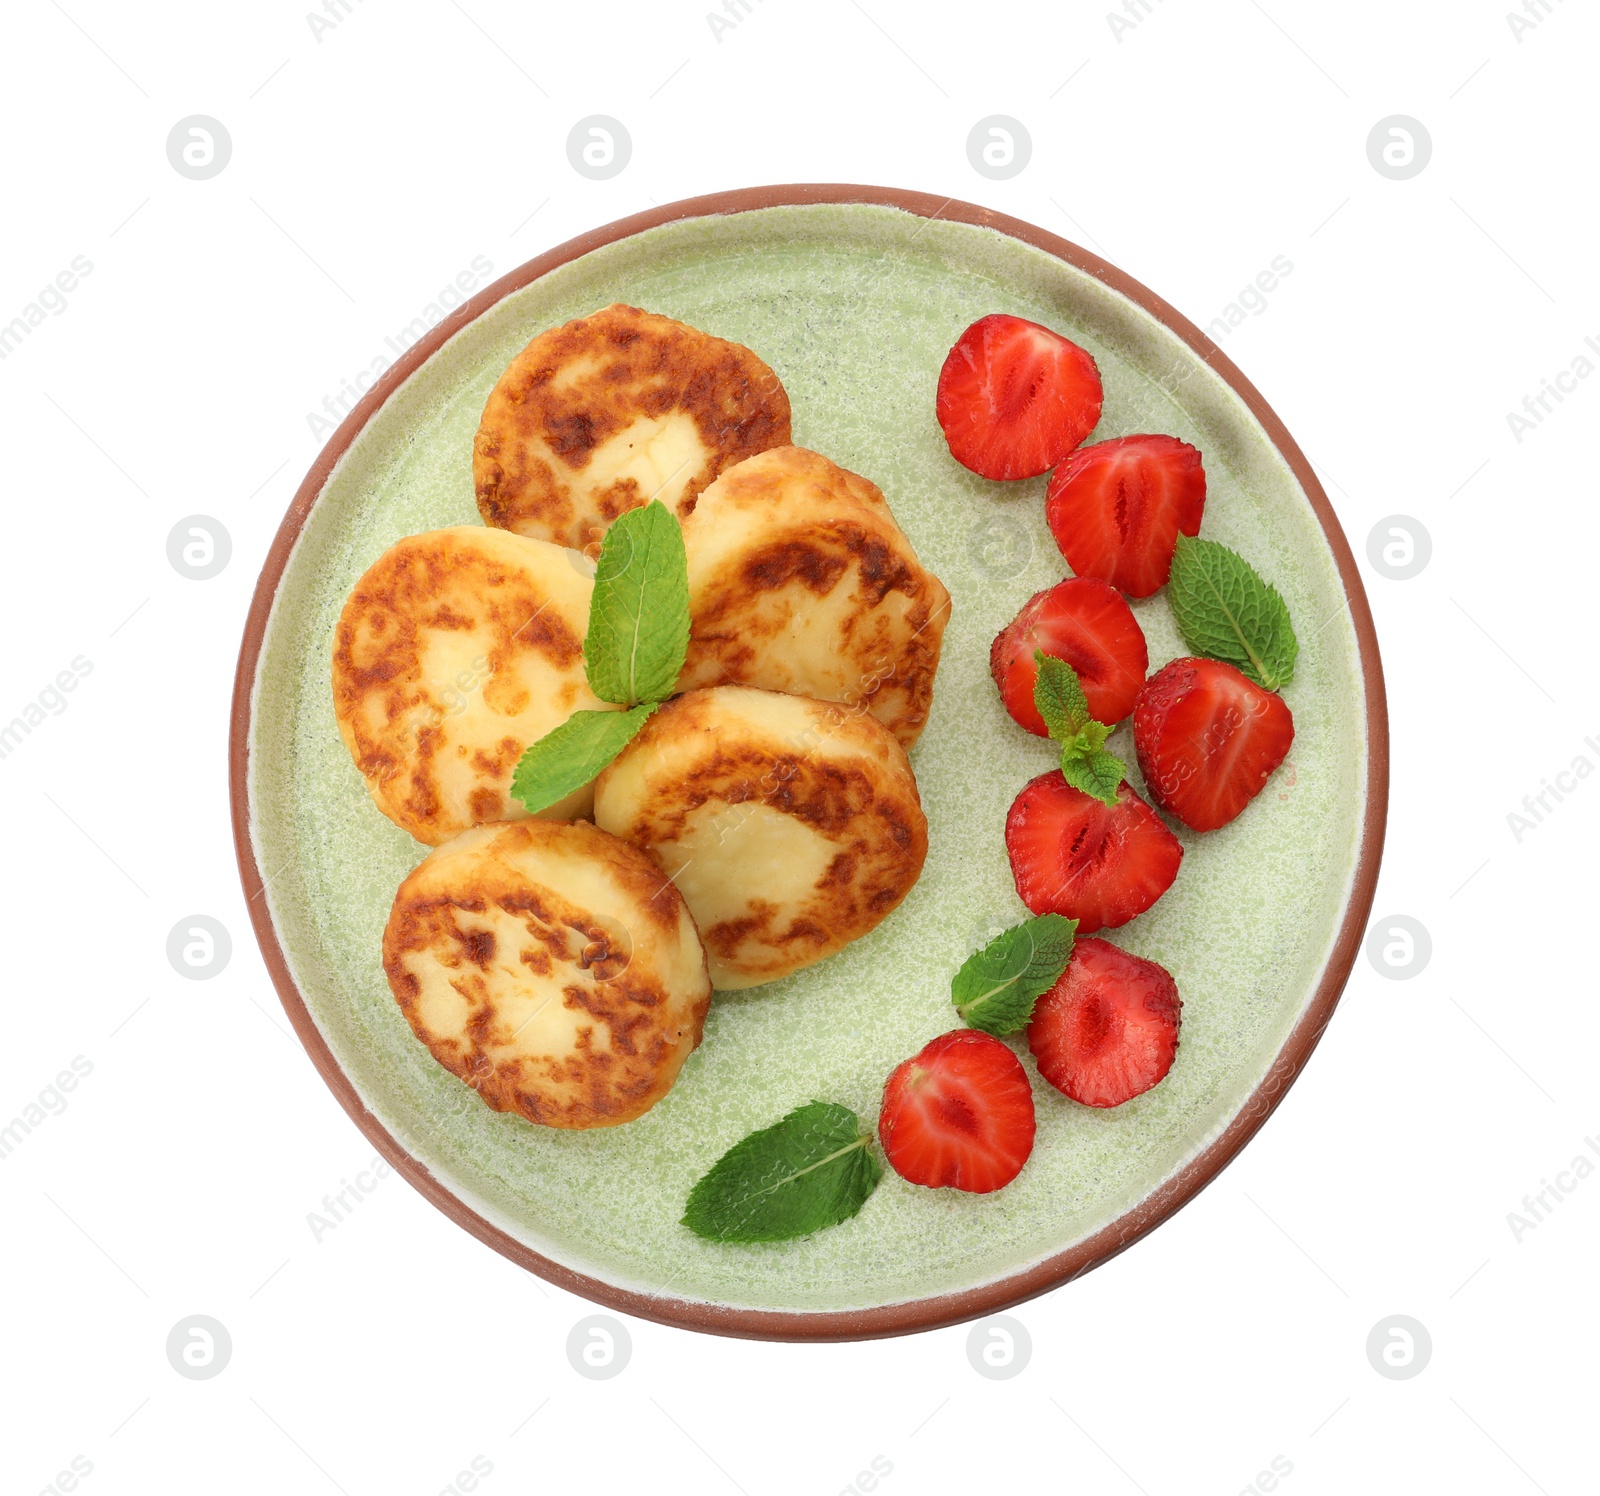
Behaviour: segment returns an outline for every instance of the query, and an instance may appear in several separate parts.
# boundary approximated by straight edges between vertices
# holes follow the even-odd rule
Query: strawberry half
[[[1162,966],[1124,951],[1106,941],[1092,938],[1076,942],[1070,963],[1058,982],[1038,1000],[1026,1034],[1042,1078],[1076,1102],[1099,1108],[1115,1107],[1151,1089],[1168,1074],[1176,1054],[1182,1004],[1173,978]]]
[[[1046,520],[1062,553],[1077,575],[1098,577],[1136,598],[1151,595],[1168,580],[1178,533],[1192,537],[1198,534],[1206,496],[1206,481],[1199,450],[1171,436],[1155,434],[1120,437],[1077,450],[1054,471],[1047,489]]]
[[[998,1039],[974,1029],[959,1029],[937,1038],[892,1072],[885,1086],[878,1127],[879,1137],[891,1166],[910,1183],[931,1187],[948,1187],[981,1194],[997,1190],[1015,1179],[1032,1151],[1036,1123],[1031,1088],[1026,1071],[1012,1049]]]
[[[1093,429],[1101,413],[1103,391],[1098,369],[1087,351],[1044,326],[1015,316],[998,314],[983,317],[966,329],[946,357],[937,385],[936,415],[954,458],[967,468],[990,479],[1019,479],[1041,475],[1064,459]]]
[[[1281,697],[1256,685],[1229,663],[1203,658],[1179,658],[1146,681],[1134,712],[1134,740],[1141,771],[1154,802],[1196,831],[1215,830],[1237,817],[1286,757],[1294,737],[1292,713]]]
[[[1120,926],[1149,908],[1173,883],[1183,856],[1182,844],[1125,780],[1119,785],[1117,805],[1111,806],[1067,784],[1059,771],[1050,771],[1027,784],[1008,811],[1005,839],[1017,892],[1033,914],[1053,912],[1078,920],[1081,932]]]
[[[1016,619],[997,636],[991,649],[990,668],[1008,712],[1019,725],[1041,737],[1049,734],[1033,698],[1037,674],[1035,651],[1067,661],[1078,674],[1093,720],[1112,726],[1132,712],[1148,668],[1148,650],[1141,627],[1123,597],[1111,585],[1092,577],[1070,578],[1036,594],[1023,606]]]

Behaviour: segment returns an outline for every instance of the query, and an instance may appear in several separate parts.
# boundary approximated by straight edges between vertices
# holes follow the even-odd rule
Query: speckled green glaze
[[[785,207],[667,225],[589,254],[502,301],[427,362],[371,421],[331,476],[287,565],[260,657],[252,745],[253,836],[281,941],[308,1007],[333,1053],[375,1116],[468,1205],[537,1252],[622,1288],[749,1308],[829,1310],[875,1306],[968,1288],[1010,1274],[1089,1235],[1149,1195],[1226,1126],[1264,1074],[1318,982],[1351,889],[1368,767],[1358,646],[1333,560],[1301,487],[1239,398],[1155,319],[1091,277],[1029,246],[980,228],[854,205]],[[931,722],[912,756],[931,829],[926,872],[904,905],[868,938],[785,982],[715,999],[703,1041],[669,1096],[641,1120],[616,1129],[566,1134],[490,1112],[417,1043],[390,996],[380,966],[380,937],[396,885],[425,852],[375,810],[338,737],[330,704],[329,655],[338,610],[362,570],[402,535],[477,520],[469,455],[482,404],[501,369],[535,332],[618,299],[748,344],[778,372],[793,401],[795,438],[879,483],[920,555],[954,596]],[[1297,678],[1286,691],[1298,730],[1290,762],[1235,824],[1205,837],[1180,831],[1187,854],[1173,890],[1114,939],[1170,968],[1185,1000],[1181,1050],[1165,1083],[1109,1114],[1076,1106],[1035,1078],[1039,1141],[1019,1180],[991,1198],[911,1187],[889,1172],[856,1219],[804,1241],[751,1248],[702,1242],[677,1223],[689,1186],[734,1141],[813,1097],[844,1102],[872,1123],[889,1069],[956,1021],[947,996],[951,972],[982,937],[1022,916],[1003,852],[1003,816],[1022,783],[1051,766],[1050,747],[1018,730],[1003,712],[986,668],[990,641],[1028,596],[1066,573],[1042,519],[1043,480],[991,485],[951,460],[933,418],[935,379],[947,348],[972,319],[1010,311],[1060,328],[1093,352],[1106,382],[1105,414],[1094,439],[1143,430],[1171,431],[1203,449],[1210,486],[1203,533],[1243,551],[1288,599],[1302,645]],[[1161,595],[1135,605],[1157,666],[1183,649]],[[1111,745],[1133,759],[1125,727]]]

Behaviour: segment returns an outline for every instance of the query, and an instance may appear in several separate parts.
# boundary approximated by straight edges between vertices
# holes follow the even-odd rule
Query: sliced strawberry
[[[1118,788],[1118,803],[1113,807],[1067,784],[1059,771],[1050,771],[1027,784],[1008,811],[1005,839],[1018,895],[1034,914],[1053,912],[1078,920],[1081,933],[1122,925],[1149,908],[1173,883],[1183,856],[1182,844],[1125,780]]]
[[[1207,492],[1200,451],[1168,435],[1130,435],[1078,449],[1054,471],[1047,489],[1046,520],[1062,553],[1077,575],[1098,577],[1136,598],[1150,595],[1167,582],[1178,534],[1197,535]]]
[[[1144,683],[1134,714],[1134,740],[1141,771],[1154,802],[1196,831],[1211,831],[1235,819],[1286,757],[1294,737],[1292,713],[1281,697],[1256,685],[1229,663],[1203,658],[1182,658],[1173,661]]]
[[[879,1137],[889,1162],[900,1175],[913,1184],[989,1194],[1016,1178],[1031,1152],[1035,1134],[1035,1116],[1031,1088],[1026,1071],[1012,1049],[998,1039],[974,1029],[960,1029],[938,1037],[892,1072],[885,1086],[878,1127]]]
[[[1123,597],[1110,585],[1094,577],[1069,578],[1037,594],[1024,605],[1016,619],[996,637],[991,650],[990,667],[1008,712],[1019,724],[1039,737],[1049,734],[1034,702],[1035,650],[1065,660],[1078,674],[1093,719],[1112,726],[1131,713],[1148,669],[1148,650],[1141,627]]]
[[[1160,965],[1126,952],[1104,940],[1092,938],[1076,942],[1069,966],[1054,986],[1038,1000],[1026,1036],[1042,1077],[1073,1100],[1092,1107],[1112,1108],[1151,1089],[1168,1074],[1176,1054],[1182,1004],[1173,977]]]
[[[1015,316],[994,313],[969,326],[947,355],[937,386],[936,415],[954,458],[972,471],[990,479],[1020,479],[1040,475],[1059,463],[1088,435],[1099,419],[1104,394],[1098,369],[1087,351],[1044,326]]]

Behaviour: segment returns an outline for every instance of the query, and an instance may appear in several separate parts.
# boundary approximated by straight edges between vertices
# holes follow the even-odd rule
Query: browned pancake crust
[[[692,417],[712,457],[690,480],[677,507],[680,516],[691,512],[696,498],[724,469],[760,451],[790,442],[791,416],[788,398],[775,373],[747,347],[714,337],[672,319],[621,303],[540,334],[514,359],[490,394],[474,444],[473,469],[478,505],[485,523],[593,553],[601,535],[584,522],[570,492],[597,447],[638,419],[682,411]],[[606,523],[652,498],[627,477],[590,499]],[[598,366],[575,383],[551,387],[563,367],[592,357]],[[542,449],[554,455],[560,467],[552,467]]]

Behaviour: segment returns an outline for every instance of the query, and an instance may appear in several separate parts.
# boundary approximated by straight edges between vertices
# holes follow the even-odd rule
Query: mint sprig
[[[854,1216],[881,1179],[881,1167],[869,1148],[871,1137],[853,1111],[842,1105],[815,1101],[795,1109],[776,1124],[754,1132],[728,1150],[692,1188],[681,1223],[697,1234],[715,1241],[744,1243],[786,1240],[811,1234]]]
[[[585,670],[591,690],[602,700],[631,709],[621,712],[582,710],[525,749],[513,775],[511,793],[533,815],[589,784],[626,747],[658,704],[672,695],[685,660],[690,627],[686,555],[679,522],[663,504],[653,502],[624,513],[607,529],[597,564],[584,649]]]
[[[1005,931],[968,957],[952,980],[952,1000],[967,1025],[998,1037],[1017,1032],[1029,1023],[1036,1000],[1058,981],[1071,959],[1078,921],[1052,913],[1034,917]]]
[[[1257,684],[1275,692],[1292,680],[1299,646],[1282,596],[1235,552],[1216,542],[1179,535],[1169,580],[1169,599],[1184,640],[1195,654],[1230,662]]]
[[[511,793],[533,815],[571,795],[594,779],[629,743],[657,707],[653,702],[622,712],[579,709],[568,720],[529,746],[520,757],[512,779]]]
[[[1065,661],[1035,650],[1037,673],[1034,691],[1035,704],[1052,738],[1060,744],[1060,769],[1068,784],[1108,805],[1115,805],[1126,767],[1123,761],[1103,748],[1112,728],[1093,720],[1076,671]]]
[[[690,629],[686,553],[680,525],[670,510],[657,501],[623,513],[606,531],[596,568],[584,654],[590,688],[603,700],[622,705],[664,700],[672,694],[685,661]]]

